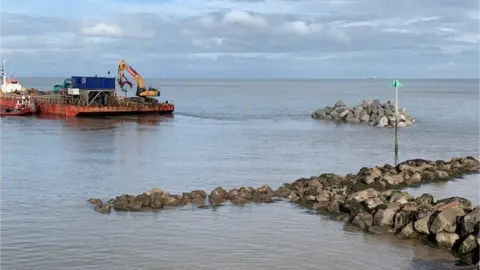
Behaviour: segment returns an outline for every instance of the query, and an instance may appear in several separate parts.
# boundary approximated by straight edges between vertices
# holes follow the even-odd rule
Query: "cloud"
[[[84,27],[83,26],[82,33],[84,34],[94,36],[102,36],[104,37],[111,36],[115,37],[122,36],[123,33],[121,28],[117,25],[113,24],[100,23],[92,26]]]
[[[223,22],[234,25],[237,24],[246,26],[257,27],[266,27],[267,23],[266,19],[262,16],[256,15],[254,15],[248,12],[240,10],[233,10],[225,13],[223,17]]]
[[[244,76],[269,77],[301,76],[308,77],[357,77],[374,76],[421,77],[456,76],[479,77],[479,1],[428,1],[334,0],[188,0],[143,1],[109,0],[78,0],[73,2],[56,0],[20,0],[1,2],[0,57],[9,61],[9,69],[17,75],[34,76],[63,76],[98,73],[104,70],[115,70],[119,61],[123,58],[145,77],[197,77],[201,76],[218,77]]]
[[[299,35],[309,35],[311,32],[312,31],[310,27],[303,21],[293,21],[291,22],[286,22],[282,25],[286,28],[285,29]]]

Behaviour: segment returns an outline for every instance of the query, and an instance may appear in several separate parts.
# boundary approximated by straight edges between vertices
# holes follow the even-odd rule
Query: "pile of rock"
[[[208,196],[205,191],[197,190],[179,195],[172,195],[160,189],[156,188],[135,196],[129,195],[121,195],[104,203],[99,199],[88,199],[99,213],[109,213],[112,208],[118,211],[146,211],[157,210],[172,206],[191,204],[203,207],[207,204],[215,206],[228,202],[239,205],[251,202],[262,203],[271,203],[277,198],[286,199],[300,205],[324,212],[334,213],[341,219],[352,223],[367,231],[375,233],[390,231],[403,238],[416,238],[428,240],[441,247],[449,248],[463,262],[470,264],[478,263],[480,218],[479,207],[472,208],[471,202],[463,198],[453,197],[437,201],[433,196],[426,194],[416,198],[405,192],[399,191],[399,187],[431,181],[446,181],[467,174],[480,173],[480,162],[471,156],[462,158],[453,158],[449,161],[431,161],[420,159],[407,160],[394,167],[388,164],[371,168],[364,167],[357,173],[344,176],[329,173],[307,178],[301,178],[289,184],[284,184],[275,191],[266,185],[259,188],[244,187],[227,190],[217,186]]]
[[[95,211],[106,214],[110,212],[112,208],[117,211],[148,211],[159,210],[168,207],[172,207],[183,206],[188,204],[195,205],[199,207],[204,207],[207,203],[213,206],[217,206],[227,201],[230,201],[235,204],[244,204],[248,202],[266,203],[273,202],[274,192],[268,185],[255,189],[251,187],[242,187],[239,189],[233,189],[227,191],[220,187],[215,188],[208,197],[204,190],[196,190],[180,195],[171,194],[159,188],[154,188],[138,195],[130,195],[124,194],[108,201],[105,203],[99,199],[92,198],[88,200],[94,207]]]
[[[228,191],[220,187],[215,188],[209,195],[203,190],[196,190],[178,195],[171,194],[158,188],[154,188],[136,196],[125,194],[112,199],[105,203],[98,199],[89,199],[97,212],[108,213],[112,208],[119,211],[140,211],[161,209],[167,206],[182,206],[188,204],[203,206],[207,203],[218,205],[229,200],[235,204],[241,204],[249,202],[272,202],[272,197],[284,197],[285,191],[290,192],[290,188],[305,182],[309,183],[313,182],[322,187],[339,187],[346,192],[354,192],[370,188],[378,190],[384,190],[392,188],[397,188],[403,185],[419,184],[430,181],[446,181],[467,174],[480,172],[480,162],[472,156],[461,158],[453,158],[449,161],[438,160],[434,161],[419,159],[406,160],[395,167],[388,164],[371,168],[362,167],[358,173],[342,176],[329,173],[314,177],[297,179],[293,184],[285,184],[274,192],[267,184],[257,189],[250,187],[235,188]]]
[[[439,247],[450,249],[463,263],[474,264],[478,263],[479,243],[480,207],[472,208],[471,202],[465,198],[455,197],[437,200],[431,194],[424,194],[416,198],[405,192],[397,190],[387,190],[382,192],[371,188],[351,193],[345,187],[337,186],[323,186],[317,178],[312,180],[299,182],[286,188],[284,187],[279,195],[301,205],[320,211],[333,213],[337,215],[340,220],[344,220],[372,233],[393,233],[402,238],[416,238],[431,242]]]
[[[298,179],[293,184],[285,184],[275,191],[276,196],[289,200],[297,204],[323,212],[336,214],[340,220],[344,220],[372,233],[380,233],[391,232],[402,238],[416,238],[431,242],[437,246],[450,249],[463,263],[472,264],[478,263],[479,245],[480,210],[478,206],[473,209],[470,201],[464,198],[454,197],[438,200],[429,194],[424,194],[416,198],[405,192],[395,189],[405,185],[427,181],[445,181],[466,174],[480,172],[480,162],[471,156],[464,158],[454,158],[449,161],[430,161],[418,159],[406,161],[395,167],[387,164],[381,167],[367,168],[361,168],[357,174],[349,174],[344,177],[333,174],[325,174],[315,177]]]
[[[339,122],[354,123],[363,123],[378,127],[394,127],[396,118],[395,115],[395,106],[390,100],[382,104],[379,99],[372,100],[374,101],[365,100],[360,104],[352,107],[346,106],[342,100],[337,101],[333,107],[329,106],[314,111],[311,115],[312,118]],[[397,118],[398,122],[398,127],[404,127],[411,126],[416,120],[412,117],[403,108],[398,110]]]

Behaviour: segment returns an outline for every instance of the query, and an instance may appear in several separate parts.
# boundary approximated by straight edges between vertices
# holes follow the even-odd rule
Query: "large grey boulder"
[[[348,123],[362,123],[378,127],[394,127],[397,121],[397,126],[401,128],[410,126],[416,121],[403,108],[399,110],[395,117],[395,107],[390,100],[385,103],[383,103],[378,99],[371,101],[365,100],[360,104],[353,106],[347,106],[342,100],[338,100],[333,107],[329,106],[315,110],[311,115],[312,118],[317,119],[337,121]]]

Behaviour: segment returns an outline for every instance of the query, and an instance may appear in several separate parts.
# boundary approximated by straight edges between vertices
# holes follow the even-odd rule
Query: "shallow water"
[[[385,100],[395,96],[387,81],[330,81],[157,81],[162,90],[162,99],[173,100],[177,109],[174,117],[128,117],[102,119],[1,118],[1,269],[315,269],[385,269],[386,264],[391,269],[453,269],[453,259],[448,252],[427,247],[414,241],[402,241],[393,237],[369,235],[285,202],[265,205],[225,206],[215,209],[183,209],[163,211],[159,213],[117,213],[101,215],[93,211],[85,200],[92,196],[107,199],[123,193],[140,193],[155,186],[174,193],[198,189],[211,190],[217,186],[229,188],[245,185],[256,186],[268,184],[274,188],[298,178],[329,172],[342,174],[358,171],[361,167],[393,163],[393,130],[359,125],[338,125],[312,120],[309,114],[315,109],[342,99],[348,104],[358,103],[363,99],[381,98]],[[417,125],[400,130],[400,161],[411,158],[448,159],[454,156],[479,156],[479,80],[401,80],[407,88],[401,90],[399,105],[406,108],[417,120]],[[427,192],[439,197],[464,196],[479,204],[479,176],[473,175],[457,181],[409,189],[415,196]],[[25,87],[49,88],[60,79],[23,79]]]

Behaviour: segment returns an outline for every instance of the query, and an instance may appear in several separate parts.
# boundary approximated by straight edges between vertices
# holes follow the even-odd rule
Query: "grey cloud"
[[[466,1],[461,5],[453,1],[383,1],[377,0],[334,3],[336,1],[290,1],[298,4],[298,8],[283,14],[249,13],[258,19],[256,23],[243,23],[248,17],[241,17],[224,21],[225,11],[218,11],[187,18],[164,17],[150,13],[134,14],[117,14],[102,21],[105,25],[118,27],[122,31],[107,35],[107,31],[113,31],[118,28],[108,28],[95,35],[92,31],[81,31],[85,27],[93,26],[101,21],[67,19],[2,13],[2,54],[9,54],[22,61],[41,63],[31,57],[35,52],[51,59],[71,59],[73,53],[82,54],[82,59],[75,60],[76,68],[86,68],[99,61],[102,67],[112,65],[122,58],[143,65],[145,70],[158,70],[158,62],[167,69],[194,71],[203,74],[206,70],[228,72],[239,70],[263,70],[285,74],[293,68],[305,71],[310,68],[323,70],[323,74],[332,74],[343,70],[349,74],[372,73],[382,72],[388,67],[415,67],[405,72],[425,72],[427,67],[450,63],[470,69],[468,74],[477,74],[478,67],[478,17],[472,16],[478,8],[478,1]],[[296,21],[295,27],[284,27],[285,23]],[[264,0],[269,3],[277,2]]]
[[[23,14],[17,14],[1,12],[1,20],[0,22],[2,26],[1,33],[2,37],[14,35],[21,35],[25,36],[34,35],[54,33],[72,32],[77,29],[77,25],[73,22],[66,20],[52,17],[40,16],[35,16]]]

